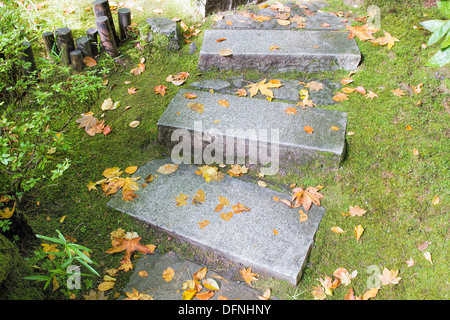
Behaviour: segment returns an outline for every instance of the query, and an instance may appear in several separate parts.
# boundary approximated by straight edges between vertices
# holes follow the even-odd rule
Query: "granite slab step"
[[[275,201],[273,197],[290,200],[291,194],[275,191],[268,188],[263,188],[254,183],[225,175],[222,180],[206,182],[202,176],[195,173],[197,165],[180,164],[176,171],[170,174],[163,174],[156,172],[160,166],[171,163],[169,158],[153,160],[139,168],[133,176],[143,179],[151,174],[158,176],[146,186],[135,192],[138,197],[134,202],[122,201],[120,195],[115,196],[108,202],[109,206],[159,228],[174,236],[176,236],[202,248],[213,252],[224,258],[247,267],[252,267],[252,271],[263,272],[268,275],[297,284],[300,279],[313,243],[316,231],[325,212],[323,207],[313,205],[308,211],[303,208],[292,208],[279,201]],[[232,212],[231,205],[242,204],[251,211],[236,213],[227,221],[221,218],[221,212],[214,212],[219,202],[219,196],[228,198],[230,206],[225,206],[222,213]],[[205,192],[205,201],[196,205],[191,202],[199,189]],[[176,199],[181,193],[189,196],[185,205],[176,206]],[[299,222],[299,209],[303,210],[309,216],[306,222]],[[201,229],[199,223],[206,220],[210,223]]]
[[[287,168],[293,166],[300,166],[315,161],[331,167],[338,167],[343,159],[346,145],[345,134],[347,123],[347,113],[319,108],[296,108],[296,114],[288,114],[284,111],[295,104],[279,102],[227,94],[213,93],[198,90],[180,89],[171,101],[157,123],[159,140],[171,153],[171,158],[180,163],[214,163],[218,164],[245,163],[259,165],[265,174],[276,174],[279,168]],[[187,106],[193,102],[203,106],[202,113],[193,110]],[[192,100],[184,97],[188,93],[195,93],[198,97]],[[305,126],[310,126],[314,130],[311,134],[304,130]],[[230,106],[224,107],[218,103],[226,100]],[[331,128],[336,126],[338,130]]]
[[[204,266],[192,261],[180,258],[174,251],[163,254],[156,251],[154,254],[144,255],[139,259],[130,278],[122,292],[132,292],[134,289],[141,293],[144,292],[149,295],[155,300],[182,300],[183,296],[183,284],[188,280],[192,280],[192,275]],[[222,277],[222,275],[208,268],[207,278],[213,278],[220,284],[220,290],[209,300],[218,300],[219,296],[223,296],[230,299],[251,300],[258,300],[258,296],[262,296],[263,293],[247,285],[242,281],[239,282],[228,277]],[[169,267],[174,270],[174,276],[172,280],[168,282],[163,279],[162,274]],[[143,277],[138,274],[142,271],[147,272],[148,276]],[[125,294],[121,299],[126,298]],[[203,288],[203,292],[208,291]]]
[[[199,56],[198,66],[200,70],[249,69],[254,69],[265,72],[276,71],[301,71],[308,72],[343,69],[354,70],[360,62],[361,56],[359,49],[354,39],[348,39],[349,32],[335,31],[277,30],[222,30],[212,29],[206,30]],[[219,52],[224,49],[230,49],[233,53],[228,56],[222,56]],[[227,39],[218,43],[219,39]]]

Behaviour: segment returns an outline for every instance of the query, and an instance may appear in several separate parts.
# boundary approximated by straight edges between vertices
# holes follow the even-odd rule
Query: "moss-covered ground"
[[[400,40],[392,49],[357,40],[364,60],[353,76],[352,87],[361,86],[376,93],[379,97],[371,100],[356,92],[349,95],[349,100],[326,108],[348,112],[348,131],[355,133],[347,136],[347,154],[341,168],[334,169],[312,166],[289,171],[284,175],[265,177],[267,184],[315,186],[322,185],[323,202],[326,212],[316,236],[316,240],[301,282],[296,288],[283,281],[263,277],[253,284],[262,289],[272,287],[272,295],[285,299],[313,299],[312,287],[320,284],[317,279],[332,275],[337,268],[343,267],[351,272],[357,270],[359,275],[351,282],[356,295],[364,294],[374,274],[370,266],[399,270],[400,284],[383,286],[375,299],[448,299],[448,268],[449,150],[449,69],[423,67],[437,47],[422,48],[430,34],[424,30],[415,28],[421,21],[442,18],[435,7],[425,7],[421,1],[398,1],[397,6],[380,4],[382,28]],[[144,244],[152,243],[162,250],[173,250],[187,257],[201,256],[204,261],[209,260],[196,249],[107,206],[108,199],[100,189],[88,191],[87,183],[101,179],[103,170],[109,167],[141,166],[150,160],[164,156],[165,152],[157,143],[157,120],[179,88],[164,81],[168,75],[186,71],[191,75],[183,86],[201,79],[242,74],[233,71],[200,73],[197,69],[198,53],[188,54],[190,44],[184,43],[179,52],[166,51],[162,38],[140,51],[135,45],[137,40],[129,41],[120,48],[123,64],[109,63],[108,83],[90,109],[98,118],[104,113],[103,119],[113,129],[109,135],[88,136],[73,119],[65,130],[66,137],[75,143],[68,156],[73,162],[63,177],[52,184],[31,193],[28,197],[27,217],[36,233],[54,237],[56,228],[93,250],[92,259],[98,263],[97,270],[104,276],[104,270],[119,267],[121,255],[104,253],[111,247],[110,232],[118,228],[139,233]],[[38,14],[59,28],[64,21],[79,36],[94,23],[93,13],[83,9],[90,6],[90,1],[77,1],[75,14],[62,15],[63,9],[71,5],[71,1],[41,0],[34,3],[44,5]],[[157,15],[152,10],[160,7],[168,18],[178,16],[189,25],[202,22],[200,34],[192,39],[201,48],[203,32],[212,23],[212,16],[201,22],[180,12],[168,1],[139,0],[134,3],[145,11],[133,10],[133,21],[142,26],[146,17]],[[331,79],[337,82],[347,76],[347,71],[306,75],[297,73],[273,74],[272,78],[315,79]],[[346,7],[339,0],[332,0],[328,11],[353,11],[353,17],[365,15],[365,10]],[[121,103],[116,110],[104,112],[100,109],[103,99],[110,98]],[[368,211],[361,217],[342,216],[356,205]],[[129,276],[123,271],[109,297],[120,291]],[[350,287],[339,286],[328,299],[343,299]],[[426,241],[431,242],[427,249],[431,254],[433,264],[426,260],[418,247]],[[144,56],[145,72],[137,76],[130,74]],[[353,229],[360,223],[365,230],[360,240],[356,241]],[[168,87],[165,97],[154,93],[154,87],[163,84]],[[247,78],[264,78],[263,74],[244,72]],[[390,91],[399,88],[405,91],[405,96],[397,97]],[[423,83],[422,93],[415,94],[411,87]],[[340,226],[345,232],[337,235],[329,229]],[[140,88],[136,94],[127,94],[128,87]],[[135,129],[128,126],[133,120],[141,121]],[[411,258],[416,262],[411,268],[405,262]],[[439,196],[440,202],[432,205],[434,196]],[[73,110],[80,113],[90,110]]]

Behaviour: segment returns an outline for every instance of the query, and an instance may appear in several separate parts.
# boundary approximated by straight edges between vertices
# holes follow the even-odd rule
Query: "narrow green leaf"
[[[448,18],[450,18],[450,1],[446,0],[440,0],[442,1],[437,1],[437,5],[441,13],[447,17]]]

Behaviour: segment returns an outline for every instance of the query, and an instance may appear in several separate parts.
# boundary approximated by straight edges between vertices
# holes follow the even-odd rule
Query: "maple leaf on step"
[[[132,254],[136,251],[140,252],[144,254],[152,254],[153,250],[148,247],[144,245],[140,244],[141,237],[138,237],[130,239],[118,238],[113,238],[112,243],[113,247],[107,250],[106,253],[112,254],[118,252],[125,251],[125,254],[121,263],[127,266],[127,268],[132,268],[131,259]]]
[[[265,79],[257,83],[253,83],[247,86],[247,87],[251,88],[247,91],[249,91],[251,97],[255,96],[258,92],[259,91],[264,95],[273,98],[273,91],[269,89],[272,88],[278,88],[282,86],[281,82],[277,80],[270,80],[267,84]]]
[[[318,192],[319,189],[312,187],[307,187],[306,190],[303,189],[299,187],[293,189],[292,201],[294,204],[294,208],[298,207],[303,206],[306,211],[308,211],[313,203],[316,205],[320,206],[320,200],[324,196]]]
[[[223,173],[219,172],[217,167],[207,166],[209,165],[204,165],[204,166],[197,168],[200,169],[194,172],[198,175],[202,175],[206,182],[208,183],[211,181],[218,181],[222,180],[224,176]]]

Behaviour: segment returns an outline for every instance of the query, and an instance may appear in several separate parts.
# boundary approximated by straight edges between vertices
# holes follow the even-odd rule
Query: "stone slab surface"
[[[248,149],[251,142],[261,148],[267,143],[270,148],[272,143],[279,148],[279,159],[273,158],[274,161],[278,160],[279,167],[286,167],[292,164],[302,165],[311,161],[320,161],[331,166],[338,167],[343,158],[345,150],[345,135],[347,120],[347,114],[343,112],[316,108],[305,108],[297,107],[297,114],[288,115],[284,110],[295,105],[288,103],[284,103],[246,97],[239,97],[235,95],[205,92],[197,90],[180,89],[168,106],[158,121],[159,141],[169,149],[180,143],[178,139],[172,138],[172,133],[178,129],[184,129],[190,132],[192,142],[201,143],[203,151],[210,144],[215,129],[222,136],[216,135],[215,146],[222,145],[223,158],[218,160],[217,164],[224,163],[229,163],[225,158],[240,153],[233,148],[227,148],[228,138],[236,139],[235,147],[238,139],[246,139]],[[187,105],[194,101],[204,105],[202,113],[191,110]],[[190,92],[199,95],[195,100],[186,99],[183,95]],[[229,107],[223,107],[219,105],[219,100],[225,100],[229,102]],[[304,129],[307,124],[315,130],[312,134],[307,133]],[[273,129],[278,133],[278,144],[273,143],[276,136],[272,136]],[[250,155],[246,153],[249,159],[265,164],[262,158],[250,159]],[[198,142],[199,138],[194,132],[204,133],[200,137],[203,141]],[[335,131],[330,128],[336,125],[340,130]],[[251,136],[249,131],[253,130],[256,136]],[[213,123],[218,119],[220,123]]]
[[[145,293],[151,295],[154,300],[182,300],[183,291],[182,289],[183,285],[187,280],[191,280],[194,273],[201,269],[203,266],[191,261],[182,259],[173,252],[162,254],[155,252],[154,254],[142,256],[138,261],[128,283],[124,288],[123,292],[132,292],[134,288],[140,293]],[[247,285],[242,281],[239,282],[228,278],[221,279],[214,276],[223,277],[219,274],[209,269],[206,278],[212,278],[218,282],[220,287],[220,291],[215,291],[215,295],[209,300],[217,300],[219,295],[227,297],[229,299],[252,300],[258,300],[258,295],[262,296],[261,292]],[[165,281],[162,276],[163,272],[169,267],[174,270],[174,278],[169,282]],[[142,277],[137,273],[141,271],[146,271],[148,276]],[[204,288],[202,292],[209,291]]]
[[[304,208],[291,208],[281,202],[274,201],[274,195],[280,199],[289,199],[291,195],[258,186],[257,184],[226,175],[223,180],[206,182],[202,176],[195,173],[197,165],[180,165],[177,171],[168,175],[157,173],[157,169],[162,165],[170,163],[170,158],[154,160],[139,168],[134,175],[144,178],[150,174],[159,175],[144,188],[135,192],[139,196],[134,203],[122,201],[120,195],[114,197],[108,202],[109,206],[179,237],[232,261],[250,267],[255,271],[265,272],[269,275],[286,280],[293,284],[299,283],[309,252],[314,240],[314,236],[325,211],[323,207],[313,205],[307,213],[309,218],[306,222],[299,222],[299,210]],[[235,214],[228,222],[222,219],[219,212],[214,211],[219,202],[218,196],[226,197],[232,206],[240,202],[251,211]],[[205,194],[205,202],[198,205],[192,204],[192,199],[200,188]],[[188,204],[177,207],[175,197],[181,194],[189,195]],[[199,223],[204,220],[211,221],[206,227],[200,228]],[[231,211],[231,207],[225,207],[224,212]],[[273,229],[278,230],[278,235],[274,234]]]
[[[349,32],[315,31],[269,30],[206,30],[199,58],[198,66],[200,70],[223,69],[254,69],[267,72],[274,71],[302,71],[309,72],[341,69],[352,70],[356,69],[361,59],[360,51],[354,39],[348,39]],[[222,56],[218,53],[223,49],[232,49],[232,56]],[[278,49],[271,50],[271,46],[278,46]],[[223,38],[227,40],[220,42],[215,41]]]

